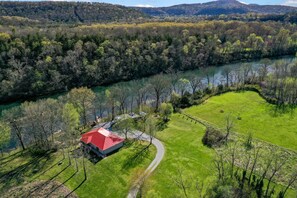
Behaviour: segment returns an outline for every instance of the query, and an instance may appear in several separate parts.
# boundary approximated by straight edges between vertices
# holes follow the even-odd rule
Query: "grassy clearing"
[[[200,185],[203,180],[205,186],[209,185],[213,179],[213,174],[215,173],[213,165],[214,150],[208,148],[203,145],[201,141],[202,137],[204,134],[205,128],[201,125],[195,124],[189,120],[185,120],[180,114],[174,114],[166,129],[158,133],[158,138],[164,143],[166,150],[165,156],[160,165],[147,182],[144,188],[145,193],[145,197],[183,197],[184,195],[181,189],[177,187],[174,181],[177,177],[179,171],[181,171],[184,179],[189,183],[193,184],[188,191],[190,197],[197,197],[198,192],[193,188],[198,178]]]
[[[71,163],[70,165],[67,153],[64,159],[62,151],[50,155],[36,158],[32,158],[27,152],[22,155],[17,155],[0,159],[0,193],[4,192],[8,189],[15,186],[42,180],[43,181],[57,181],[63,184],[80,197],[126,197],[132,181],[136,174],[145,169],[153,159],[156,151],[153,146],[150,147],[148,152],[137,160],[132,162],[131,160],[139,150],[145,145],[135,144],[133,146],[125,147],[118,152],[100,161],[96,164],[91,163],[89,160],[85,160],[87,174],[87,178],[85,181],[82,163],[82,158],[77,158],[78,166],[78,172],[76,169],[76,164],[74,158],[71,158]],[[57,164],[62,160],[62,164]],[[49,192],[48,197],[52,196]],[[9,171],[9,175],[5,176]]]
[[[158,133],[158,138],[164,143],[166,150],[165,157],[158,168],[145,184],[143,192],[146,197],[185,197],[182,189],[177,186],[174,180],[178,177],[178,171],[182,170],[183,180],[190,186],[187,192],[189,197],[198,197],[199,194],[195,188],[195,181],[200,180],[200,186],[202,180],[204,184],[204,190],[215,182],[216,172],[213,161],[215,158],[215,150],[206,147],[202,144],[201,139],[205,132],[205,127],[190,120],[178,114],[174,114],[168,124],[168,128]],[[224,108],[225,113],[219,113],[222,108],[218,108],[210,111],[205,110],[205,114],[210,115],[208,121],[211,122],[212,120],[211,114],[217,112],[220,117],[223,114],[225,115],[221,117],[223,126],[227,109]],[[256,97],[259,101],[254,103],[267,108],[273,108],[273,106],[267,105],[256,93],[250,92],[243,92],[251,97]],[[205,103],[201,106],[194,107],[184,110],[188,113],[190,112],[198,117],[196,113],[196,109],[202,108],[210,102]],[[286,197],[297,197],[296,191],[290,189]],[[274,116],[269,114],[272,118],[283,119],[282,116],[287,116],[291,119],[293,118],[289,114]],[[240,150],[245,139],[246,138],[238,140],[238,145]],[[291,162],[295,163],[296,159],[290,160],[288,167],[290,170],[294,166]],[[238,93],[231,93],[228,99],[232,102],[232,97],[238,95]],[[278,185],[274,188],[278,193],[282,188],[282,186]],[[259,111],[259,116],[265,117],[264,113],[262,113],[267,111]],[[245,114],[241,113],[242,121],[246,120]],[[227,151],[227,147],[223,146],[221,149]],[[232,103],[236,103],[238,99],[236,97]],[[278,182],[282,182],[283,178],[279,178]],[[215,99],[219,103],[221,99]],[[233,108],[230,107],[230,112],[232,112]],[[237,164],[240,166],[240,159]],[[236,129],[241,129],[238,125]],[[227,105],[229,101],[225,101]],[[268,183],[265,180],[265,185]],[[243,95],[242,101],[245,97]],[[250,109],[246,109],[247,112]]]
[[[279,112],[274,105],[269,104],[256,93],[254,92],[247,91],[238,93],[232,92],[217,96],[211,98],[199,106],[195,106],[184,110],[186,113],[205,120],[221,128],[225,127],[225,119],[228,114],[232,114],[236,118],[240,116],[241,120],[235,119],[235,124],[234,131],[244,134],[252,133],[254,137],[277,145],[297,151],[297,114],[297,109],[284,112]]]

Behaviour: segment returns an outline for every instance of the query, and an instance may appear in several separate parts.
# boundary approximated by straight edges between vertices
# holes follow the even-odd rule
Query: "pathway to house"
[[[135,184],[130,190],[128,194],[127,198],[136,198],[141,186],[146,178],[148,178],[151,173],[155,170],[162,160],[164,156],[165,152],[165,149],[163,144],[162,143],[162,142],[155,138],[153,138],[152,142],[155,147],[156,147],[157,151],[156,155],[154,159],[147,169],[145,171],[138,179],[135,183]],[[128,134],[129,138],[136,138],[140,139],[144,141],[150,141],[150,136],[142,132],[138,131],[132,134]]]

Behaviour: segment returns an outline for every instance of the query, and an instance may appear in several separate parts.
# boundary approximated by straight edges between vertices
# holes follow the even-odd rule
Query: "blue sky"
[[[98,0],[101,2],[105,2],[109,3],[125,5],[130,6],[167,6],[185,3],[201,3],[209,1],[212,1],[210,0],[162,0],[164,1],[160,0]],[[250,3],[265,4],[277,4],[284,5],[297,6],[297,0],[239,0],[241,1],[250,4]]]

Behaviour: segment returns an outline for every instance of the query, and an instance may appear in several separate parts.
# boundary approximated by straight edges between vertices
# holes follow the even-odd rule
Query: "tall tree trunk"
[[[12,123],[15,130],[16,130],[16,134],[19,141],[23,150],[27,149],[25,147],[25,145],[23,141],[21,131],[15,122]]]

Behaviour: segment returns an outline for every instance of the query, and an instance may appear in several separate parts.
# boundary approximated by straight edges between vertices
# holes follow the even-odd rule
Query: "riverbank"
[[[128,86],[129,87],[134,85],[130,83],[135,81],[135,85],[139,84],[143,82],[144,82],[144,87],[146,83],[148,83],[152,76],[150,77],[146,77],[139,79],[128,81],[124,81],[113,84],[106,86],[96,86],[92,88],[93,91],[99,94],[105,94],[105,90],[118,85]],[[2,111],[19,105],[23,102],[27,100],[30,101],[34,101],[39,99],[52,98],[57,98],[60,96],[64,95],[69,92],[59,92],[61,93],[56,93],[52,95],[40,96],[36,98],[27,98],[24,100],[20,100],[16,102],[5,103],[5,104],[0,102],[0,116]],[[229,64],[218,66],[220,67],[214,67],[215,71],[214,72],[215,84],[219,84],[221,80],[219,80],[222,76],[222,72],[224,68],[229,67],[233,71],[237,70],[244,66],[245,62],[238,62],[236,63]],[[206,76],[198,69],[194,70],[190,70],[184,71],[179,73],[181,79],[182,78],[187,78],[190,74],[194,74],[204,79],[203,83],[206,84],[206,79],[205,81]],[[272,60],[271,64],[275,63],[276,61],[280,61],[280,60],[292,62],[295,58],[294,56],[284,56],[282,57],[274,57]],[[262,59],[259,60],[250,62],[256,70],[258,68],[260,63]],[[170,74],[164,74],[164,77],[170,77]]]

